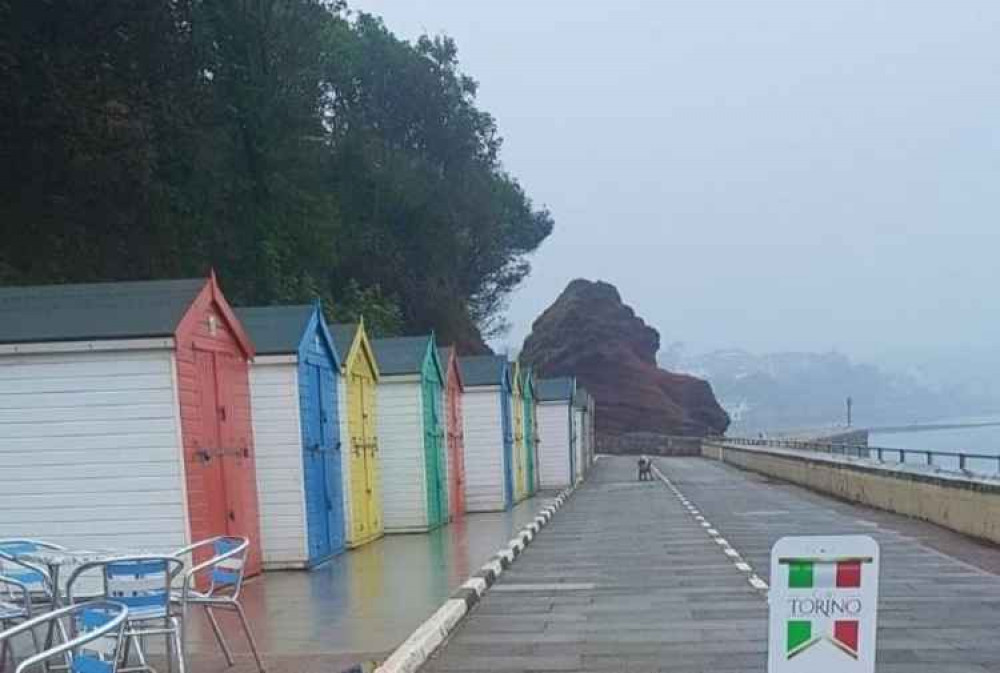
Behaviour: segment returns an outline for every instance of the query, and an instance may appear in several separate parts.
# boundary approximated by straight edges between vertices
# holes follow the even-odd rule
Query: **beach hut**
[[[519,502],[527,496],[526,479],[526,460],[523,381],[520,363],[517,359],[510,363],[512,383],[512,412],[514,443],[513,448],[514,494],[514,502]]]
[[[449,508],[452,519],[460,517],[465,513],[465,474],[464,451],[463,407],[464,386],[456,352],[453,347],[438,348],[439,359],[445,371],[445,407],[446,425]]]
[[[381,467],[383,478],[383,507],[386,533],[424,532],[445,524],[449,521],[448,482],[445,452],[445,415],[443,406],[444,374],[433,335],[378,339],[373,344],[380,371],[379,391],[377,404]]]
[[[537,451],[538,455],[540,489],[554,489],[563,488],[575,482],[577,433],[574,422],[573,400],[576,390],[576,380],[571,377],[550,379],[539,379],[536,383],[537,410],[539,439]]]
[[[217,535],[243,535],[252,541],[247,569],[255,573],[260,563],[258,508],[248,369],[254,348],[213,277],[199,279],[0,288],[0,527],[5,537],[39,538],[73,547],[171,549]]]
[[[463,416],[465,451],[465,492],[467,512],[502,511],[511,508],[514,498],[513,456],[512,384],[510,364],[504,356],[482,356],[460,357],[459,364],[464,385]]]
[[[524,406],[524,433],[525,455],[525,495],[532,496],[537,490],[537,421],[534,371],[529,367],[523,367],[522,372],[522,395]]]
[[[593,405],[591,397],[583,387],[578,386],[573,398],[574,430],[576,438],[574,459],[575,465],[574,475],[576,480],[582,479],[587,472],[592,455],[593,429],[592,425],[593,413]]]
[[[346,546],[350,548],[358,547],[382,536],[384,532],[382,509],[380,460],[376,426],[377,413],[376,400],[380,372],[363,321],[353,324],[337,324],[330,327],[340,364],[340,374],[337,393],[342,465],[342,475]]]
[[[319,304],[295,306],[236,308],[236,313],[255,344],[257,354],[250,371],[254,436],[257,448],[257,479],[260,507],[263,564],[265,569],[309,567],[343,551],[345,542],[337,390],[339,363],[333,342]]]
[[[586,441],[584,453],[585,463],[585,472],[589,472],[591,468],[594,464],[597,450],[596,433],[596,400],[593,395],[587,394],[586,400],[587,404],[586,428],[585,437]]]

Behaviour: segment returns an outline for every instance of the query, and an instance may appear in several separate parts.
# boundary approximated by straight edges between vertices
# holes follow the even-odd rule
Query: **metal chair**
[[[119,656],[128,610],[123,604],[107,601],[98,601],[73,605],[32,618],[8,630],[0,632],[0,642],[6,643],[15,636],[27,632],[32,632],[39,627],[49,627],[66,619],[70,619],[74,626],[72,630],[73,636],[65,642],[27,658],[16,667],[15,673],[25,673],[34,667],[46,664],[49,660],[57,657],[61,658],[70,673],[117,673]]]
[[[181,639],[181,625],[177,615],[172,610],[171,593],[173,581],[182,573],[183,564],[178,558],[157,556],[129,556],[83,564],[74,570],[67,583],[67,600],[71,605],[74,600],[74,593],[78,584],[93,584],[95,570],[100,572],[102,589],[99,595],[104,599],[124,604],[129,610],[124,633],[122,671],[154,671],[147,661],[144,645],[145,638],[151,636],[164,636],[168,670],[173,670],[174,653],[177,657],[179,673],[185,673],[186,668]],[[127,667],[131,646],[134,646],[139,666]]]
[[[0,539],[0,574],[10,579],[23,583],[31,593],[36,606],[41,603],[52,603],[54,592],[58,590],[52,583],[47,570],[42,567],[20,560],[16,556],[21,553],[45,550],[53,550],[62,551],[66,549],[62,546],[44,541],[28,539]]]
[[[33,608],[30,590],[26,584],[20,581],[0,575],[0,632],[14,625],[31,619],[33,615]],[[8,660],[15,665],[14,652],[10,639],[6,638],[0,642],[0,672],[5,671]],[[33,641],[35,652],[41,651],[40,645],[36,631],[32,629],[27,629]]]
[[[174,593],[174,599],[181,605],[186,617],[189,606],[203,606],[214,634],[229,665],[234,665],[234,658],[213,612],[216,609],[232,611],[238,615],[260,673],[264,673],[264,668],[256,642],[239,599],[244,580],[246,559],[250,542],[246,538],[221,536],[201,541],[177,551],[174,555],[181,558],[191,555],[193,565],[185,572],[181,590]],[[212,557],[199,563],[195,559],[211,552]],[[199,584],[208,587],[203,591],[197,590]],[[182,627],[187,630],[187,619]]]

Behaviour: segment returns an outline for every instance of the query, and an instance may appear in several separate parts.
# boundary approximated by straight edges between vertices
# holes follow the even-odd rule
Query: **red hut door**
[[[203,439],[200,453],[197,457],[202,465],[204,490],[202,503],[208,536],[229,535],[246,537],[255,542],[257,529],[256,520],[254,470],[250,448],[250,438],[245,435],[247,401],[237,391],[248,390],[247,372],[245,364],[239,356],[226,352],[195,349],[195,356],[201,394],[201,435]],[[255,572],[257,559],[251,556],[248,571]]]
[[[462,417],[460,402],[461,393],[454,372],[450,372],[447,391],[448,405],[447,411],[449,463],[451,467],[450,474],[451,513],[453,517],[461,517],[465,511],[465,474]]]
[[[200,392],[200,439],[195,456],[202,474],[203,500],[197,507],[192,502],[192,510],[198,509],[205,524],[204,529],[209,536],[225,535],[229,533],[224,472],[221,450],[222,446],[222,429],[220,419],[221,412],[216,361],[214,352],[195,350],[196,369],[198,377],[197,387]]]

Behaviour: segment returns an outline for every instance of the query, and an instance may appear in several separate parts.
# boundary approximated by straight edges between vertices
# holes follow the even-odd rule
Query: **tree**
[[[475,107],[476,82],[459,71],[456,45],[449,38],[422,38],[412,45],[393,36],[379,19],[363,14],[351,20],[343,2],[312,0],[174,0],[166,3],[0,0],[0,221],[6,229],[0,256],[0,283],[39,283],[200,275],[214,266],[232,300],[245,304],[303,301],[320,296],[337,318],[354,319],[362,312],[381,333],[437,331],[444,341],[459,343],[465,350],[486,348],[479,329],[500,330],[505,299],[530,271],[526,258],[553,229],[549,213],[534,208],[517,181],[503,171],[498,158],[501,142],[493,117]]]

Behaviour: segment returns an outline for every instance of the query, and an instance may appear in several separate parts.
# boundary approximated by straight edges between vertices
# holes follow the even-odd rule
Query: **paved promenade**
[[[635,482],[633,458],[603,458],[587,481],[424,669],[428,673],[451,671],[555,671],[763,673],[766,669],[766,590],[769,549],[783,535],[870,534],[882,545],[882,565],[878,667],[880,673],[983,673],[1000,671],[1000,549],[981,545],[933,526],[847,504],[703,459],[660,459],[657,464],[662,473],[707,521],[698,521],[662,481]],[[756,589],[749,580],[755,572],[761,578]]]

